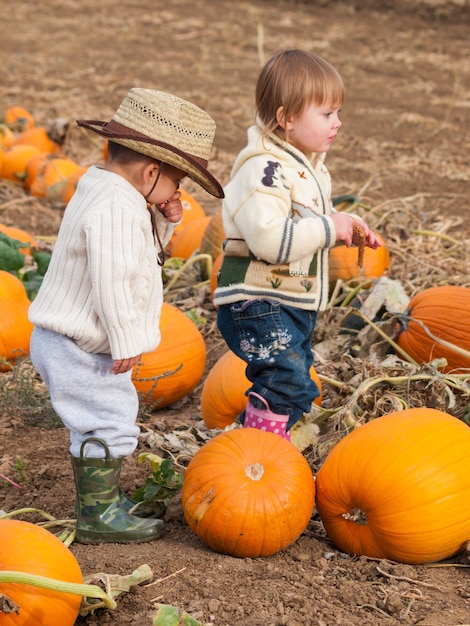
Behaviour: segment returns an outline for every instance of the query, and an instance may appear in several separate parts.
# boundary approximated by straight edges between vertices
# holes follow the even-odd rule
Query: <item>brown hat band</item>
[[[151,138],[143,134],[113,120],[107,122],[91,120],[77,120],[78,125],[93,131],[101,135],[109,140],[118,139],[131,140],[155,145],[166,149],[203,168],[207,168],[208,161],[196,156],[180,150],[176,147],[167,143]]]

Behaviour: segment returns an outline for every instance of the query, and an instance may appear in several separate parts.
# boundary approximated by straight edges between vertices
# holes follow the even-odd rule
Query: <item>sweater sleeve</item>
[[[149,225],[144,225],[142,218],[115,207],[112,211],[96,212],[93,216],[93,221],[86,230],[86,241],[91,283],[91,294],[94,309],[107,333],[112,358],[128,358],[138,355],[141,351],[141,347],[145,342],[145,333],[140,315],[142,309],[141,304],[148,296],[149,286],[144,278],[146,268],[141,266],[145,259],[145,246],[149,244],[145,234]]]

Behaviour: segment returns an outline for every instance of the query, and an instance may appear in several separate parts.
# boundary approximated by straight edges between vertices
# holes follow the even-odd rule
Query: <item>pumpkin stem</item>
[[[115,609],[117,604],[113,597],[98,586],[93,584],[81,584],[62,581],[26,572],[10,571],[4,571],[0,572],[0,583],[18,583],[35,586],[64,593],[80,595],[93,598],[101,599],[107,608],[111,609]]]
[[[358,508],[352,508],[349,512],[342,514],[342,517],[347,520],[355,523],[359,525],[367,525],[367,517],[365,513],[362,509]]]
[[[264,473],[264,468],[261,464],[257,463],[256,463],[246,467],[245,472],[246,476],[252,480],[257,481],[261,480],[262,477]]]

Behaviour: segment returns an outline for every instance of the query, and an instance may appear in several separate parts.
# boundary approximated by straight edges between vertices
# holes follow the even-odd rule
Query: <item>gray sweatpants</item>
[[[113,360],[110,355],[88,353],[79,348],[75,342],[66,336],[38,327],[34,327],[30,345],[31,360],[49,391],[53,408],[70,432],[70,454],[75,457],[80,457],[80,447],[84,439],[93,436],[104,440],[108,445],[112,458],[119,458],[129,455],[135,450],[140,429],[136,424],[138,409],[138,396],[131,378],[132,371],[116,375],[111,372]],[[98,458],[104,457],[103,447],[91,443],[86,445],[83,456]]]

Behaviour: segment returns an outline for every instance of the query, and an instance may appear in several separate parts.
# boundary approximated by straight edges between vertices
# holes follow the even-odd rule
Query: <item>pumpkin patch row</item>
[[[87,169],[71,158],[63,154],[61,145],[52,139],[49,134],[48,129],[42,126],[36,126],[35,121],[31,113],[20,107],[10,107],[4,112],[3,121],[0,125],[0,177],[22,185],[32,195],[40,198],[44,198],[51,203],[64,205],[69,201],[75,190],[78,179]]]
[[[337,548],[348,554],[411,564],[425,564],[449,558],[461,552],[470,538],[470,429],[465,423],[441,411],[424,408],[416,408],[397,412],[375,419],[347,435],[329,453],[315,479],[304,456],[288,441],[272,433],[250,428],[241,428],[221,433],[207,443],[194,455],[185,472],[181,494],[184,517],[191,530],[213,551],[240,558],[268,557],[293,544],[306,528],[316,507],[328,536]],[[81,602],[82,585],[65,588],[65,584],[83,582],[80,566],[68,548],[50,531],[30,522],[2,519],[0,524],[3,546],[0,556],[0,593],[12,611],[0,612],[0,622],[20,626],[59,623],[63,626],[72,626],[77,618]],[[34,576],[45,577],[52,586],[36,586]]]

